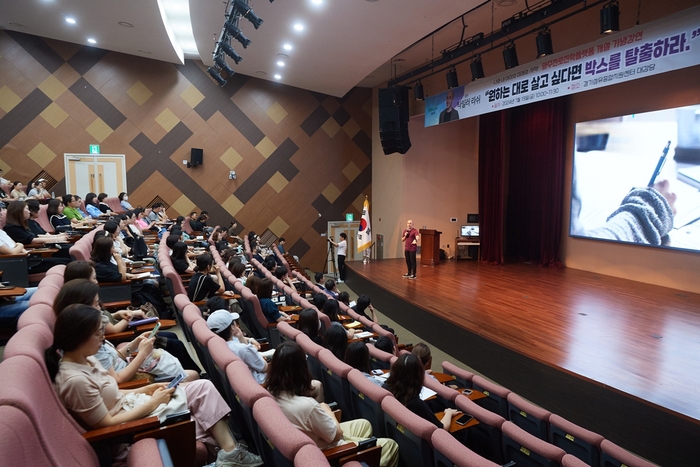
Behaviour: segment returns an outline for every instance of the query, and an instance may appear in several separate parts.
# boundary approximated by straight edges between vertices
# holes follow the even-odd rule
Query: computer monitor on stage
[[[479,235],[479,226],[477,225],[463,225],[460,229],[460,236],[465,237],[478,237]]]

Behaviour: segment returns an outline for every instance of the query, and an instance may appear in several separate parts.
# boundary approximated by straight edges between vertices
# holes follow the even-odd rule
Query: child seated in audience
[[[195,437],[205,443],[215,442],[221,449],[217,455],[216,467],[243,466],[260,466],[264,463],[259,457],[248,452],[243,445],[237,444],[230,431],[226,419],[231,410],[209,380],[199,380],[182,384],[176,388],[166,389],[167,383],[157,383],[133,390],[119,390],[115,379],[107,372],[93,355],[98,351],[102,343],[104,332],[101,313],[91,306],[76,304],[67,307],[58,315],[54,330],[53,343],[45,352],[46,363],[50,379],[54,382],[59,397],[70,413],[82,424],[93,429],[108,427],[162,413],[171,401],[175,404],[184,398],[195,422]],[[176,390],[179,396],[173,399]]]
[[[267,380],[267,389],[277,402],[288,420],[296,427],[314,441],[319,448],[323,449],[353,442],[359,442],[372,436],[371,424],[367,420],[359,419],[339,423],[327,404],[317,402],[308,395],[312,388],[312,379],[307,367],[305,351],[294,341],[286,341],[278,346],[271,362]],[[381,456],[380,465],[393,467],[398,464],[398,444],[391,439],[379,438],[376,443],[381,447]]]
[[[266,361],[259,352],[260,348],[260,344],[253,338],[244,336],[243,332],[236,322],[240,317],[238,313],[232,313],[225,309],[220,309],[213,312],[207,319],[207,324],[210,329],[226,341],[228,346],[234,354],[240,358],[249,368],[256,381],[261,384],[264,383],[268,369],[268,365]]]
[[[385,384],[384,387],[392,393],[396,399],[411,411],[432,423],[437,427],[448,431],[453,417],[461,412],[452,408],[446,408],[442,420],[438,419],[427,403],[420,398],[420,393],[423,387],[423,383],[425,376],[424,368],[420,360],[416,355],[410,354],[402,354],[392,365],[390,371],[390,375]]]

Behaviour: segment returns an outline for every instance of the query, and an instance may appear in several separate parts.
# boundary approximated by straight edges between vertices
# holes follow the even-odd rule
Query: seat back
[[[109,207],[110,210],[114,213],[120,213],[124,212],[124,208],[121,205],[120,201],[118,197],[107,197],[104,201]]]
[[[386,437],[386,428],[384,422],[384,414],[381,408],[381,401],[386,397],[393,397],[389,391],[380,387],[369,380],[361,372],[356,369],[352,369],[347,376],[350,393],[350,402],[355,417],[368,420],[372,426],[374,436],[379,437]]]
[[[294,457],[294,467],[307,467],[312,466],[325,467],[330,465],[327,459],[321,450],[317,446],[303,445]],[[352,463],[346,463],[342,465],[345,467],[353,467],[352,464],[356,464],[356,467],[362,467],[362,465],[356,462]]]
[[[577,457],[590,465],[599,465],[600,453],[600,443],[604,440],[603,436],[579,426],[553,413],[549,419],[550,425],[550,443],[561,448],[568,453]]]
[[[302,333],[296,336],[296,342],[303,348],[307,355],[307,366],[313,378],[320,381],[322,380],[321,368],[318,356],[319,352],[324,348],[314,342],[305,334]]]
[[[310,445],[315,447],[315,443],[310,438],[300,431],[288,420],[275,400],[269,396],[256,401],[253,407],[253,414],[258,423],[262,449],[261,454],[266,465],[278,467],[293,466],[293,460],[299,450],[304,446]]]
[[[393,439],[398,443],[400,456],[399,465],[407,467],[416,465],[425,466],[433,465],[433,449],[430,441],[433,432],[437,429],[435,425],[410,411],[393,397],[386,397],[381,401],[381,406],[384,411],[385,422],[387,437]]]
[[[635,455],[606,439],[605,439],[600,442],[601,458],[600,467],[620,467],[624,466],[631,467],[658,467],[658,466]]]
[[[455,378],[456,383],[461,387],[472,389],[472,380],[475,374],[459,367],[448,361],[442,361],[442,368],[444,373],[451,375]]]
[[[47,214],[47,209],[48,205],[42,204],[40,207],[38,218],[36,220],[39,225],[48,233],[53,233],[55,229],[51,223]]]
[[[320,364],[322,379],[325,395],[325,401],[337,401],[339,407],[342,411],[342,417],[343,421],[354,419],[355,417],[350,400],[350,392],[347,375],[353,368],[338,359],[327,349],[323,349],[319,352],[318,357]]]
[[[499,464],[503,464],[502,432],[501,428],[506,419],[478,405],[463,395],[459,395],[455,400],[456,407],[466,413],[473,416],[480,423],[469,428],[469,434],[467,446],[479,455]]]
[[[560,467],[562,458],[567,453],[561,449],[534,436],[528,433],[510,421],[506,421],[502,426],[503,436],[504,456],[506,462],[514,461],[518,467]]]
[[[549,440],[549,424],[550,412],[527,401],[514,393],[509,393],[507,398],[509,409],[509,419],[518,426],[527,432],[543,440]]]
[[[248,442],[250,448],[254,446],[257,452],[261,453],[263,448],[259,445],[260,441],[258,424],[253,415],[253,406],[260,398],[270,398],[269,393],[258,384],[250,373],[246,364],[241,361],[234,361],[226,367],[225,371],[229,386],[228,390],[232,398],[235,403],[230,405],[232,409],[232,415],[238,422],[244,437]]]
[[[487,397],[478,401],[477,404],[507,419],[508,417],[508,405],[507,396],[511,391],[497,384],[491,382],[478,375],[475,375],[472,380],[473,388],[484,393]]]
[[[378,349],[372,344],[367,344],[370,354],[370,365],[371,369],[389,370],[391,365],[391,359],[393,355]]]
[[[431,440],[434,452],[435,467],[499,467],[499,465],[491,461],[480,456],[461,443],[452,435],[445,430],[437,429],[432,433]]]

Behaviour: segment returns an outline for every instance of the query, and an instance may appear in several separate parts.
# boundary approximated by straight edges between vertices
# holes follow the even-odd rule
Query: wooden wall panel
[[[228,225],[234,217],[247,230],[262,232],[271,226],[277,235],[286,237],[288,250],[301,254],[302,265],[321,270],[326,253],[325,226],[329,220],[341,220],[347,211],[359,218],[361,205],[356,201],[371,193],[371,151],[371,90],[356,88],[341,99],[236,74],[223,89],[210,79],[201,63],[188,61],[182,66],[0,30],[0,88],[6,94],[7,109],[0,108],[0,166],[6,168],[6,178],[30,181],[43,169],[59,182],[54,192],[64,193],[63,153],[86,153],[89,144],[100,143],[102,154],[125,154],[131,204],[144,205],[158,196],[171,205],[170,215],[188,214],[191,209],[209,211],[212,224]],[[204,150],[204,166],[189,169],[182,165],[194,146]],[[236,170],[238,180],[228,180],[229,170]]]

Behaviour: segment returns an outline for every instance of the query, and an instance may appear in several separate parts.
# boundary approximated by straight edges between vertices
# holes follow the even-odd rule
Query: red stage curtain
[[[563,99],[552,99],[510,109],[510,148],[506,224],[506,256],[514,256],[546,266],[561,266],[559,255],[561,241],[565,138],[565,111]]]
[[[505,172],[506,144],[506,112],[500,111],[479,116],[479,175],[478,179],[480,226],[480,261],[492,264],[503,264],[503,233],[504,211]]]

